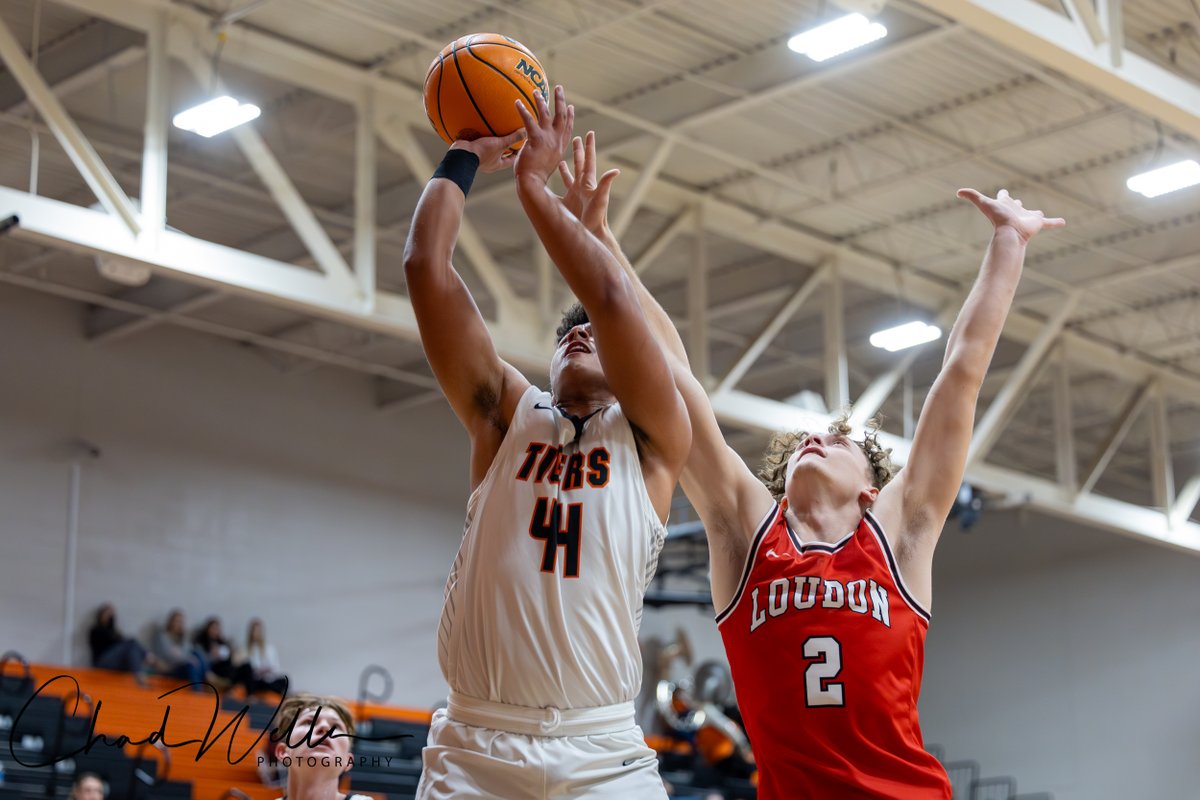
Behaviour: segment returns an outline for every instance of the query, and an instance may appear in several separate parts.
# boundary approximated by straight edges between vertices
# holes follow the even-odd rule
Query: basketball
[[[435,131],[447,144],[459,139],[506,135],[523,126],[514,104],[519,98],[536,115],[534,93],[539,92],[548,99],[548,85],[543,67],[530,50],[515,40],[499,34],[480,33],[460,37],[446,46],[432,62],[425,78],[423,93],[425,111]]]

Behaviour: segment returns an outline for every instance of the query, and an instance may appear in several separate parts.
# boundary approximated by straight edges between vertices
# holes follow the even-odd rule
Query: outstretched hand
[[[566,206],[593,235],[601,236],[608,227],[607,213],[611,188],[614,180],[621,172],[617,169],[608,170],[597,180],[597,165],[595,135],[593,131],[589,131],[584,138],[574,137],[572,144],[574,172],[564,159],[558,163],[558,171],[567,190],[562,200]]]
[[[1001,189],[995,199],[989,197],[973,189],[963,188],[956,193],[958,197],[970,201],[984,214],[997,230],[1006,227],[1013,229],[1026,243],[1044,228],[1064,228],[1067,222],[1062,218],[1047,218],[1042,211],[1025,209],[1021,201],[1014,198],[1005,189]]]
[[[524,138],[526,134],[524,127],[519,129],[505,136],[482,137],[470,140],[462,139],[457,140],[452,144],[450,149],[460,149],[475,153],[480,161],[479,168],[481,172],[489,173],[509,168],[515,163],[516,153],[510,147]]]
[[[555,111],[552,118],[547,102],[538,91],[534,93],[537,114],[536,119],[520,100],[514,102],[525,126],[526,142],[517,157],[515,171],[518,179],[538,180],[544,184],[560,162],[566,144],[570,141],[574,118],[574,107],[566,104],[563,86],[557,85],[554,90]]]

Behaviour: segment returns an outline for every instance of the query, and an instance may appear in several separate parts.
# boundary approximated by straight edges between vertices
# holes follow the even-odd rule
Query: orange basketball
[[[506,135],[523,126],[514,104],[520,98],[535,115],[534,91],[548,98],[548,86],[544,70],[532,52],[515,40],[499,34],[481,33],[463,36],[446,46],[432,63],[425,79],[423,96],[425,111],[434,129],[445,142],[451,143],[457,139],[473,139],[483,136]]]

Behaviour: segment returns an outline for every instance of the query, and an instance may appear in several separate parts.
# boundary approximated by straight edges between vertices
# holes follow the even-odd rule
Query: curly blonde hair
[[[783,431],[773,435],[767,447],[758,475],[777,502],[784,497],[788,461],[792,455],[810,435],[808,431]],[[869,477],[874,487],[880,490],[893,479],[898,470],[890,458],[891,448],[885,448],[878,439],[881,422],[876,416],[867,422],[866,431],[861,441],[854,440],[866,456],[869,466]],[[849,420],[852,409],[847,408],[827,426],[830,434],[849,436],[852,430]]]

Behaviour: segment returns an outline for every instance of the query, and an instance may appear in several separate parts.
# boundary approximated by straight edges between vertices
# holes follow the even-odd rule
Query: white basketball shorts
[[[633,703],[593,709],[566,710],[521,708],[451,694],[449,706],[434,713],[427,745],[423,751],[423,771],[416,800],[482,799],[499,800],[660,800],[667,796],[658,772],[656,754],[645,742],[641,729],[635,724]]]

